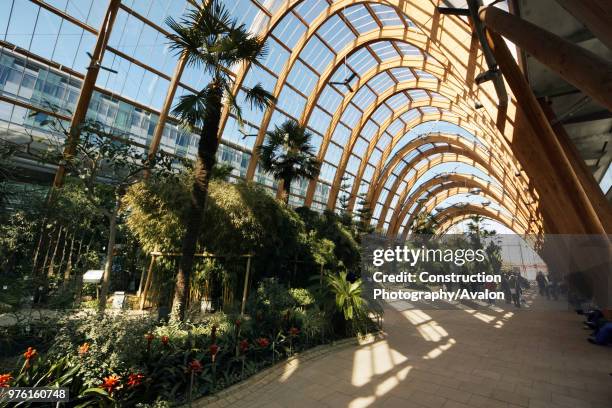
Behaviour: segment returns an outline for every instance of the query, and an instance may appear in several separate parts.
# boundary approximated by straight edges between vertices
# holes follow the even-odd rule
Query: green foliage
[[[323,260],[326,268],[331,270],[340,269],[358,270],[360,264],[360,250],[359,245],[349,229],[345,226],[337,215],[330,211],[320,214],[306,207],[301,207],[295,210],[305,223],[306,230],[310,233],[314,232],[316,237],[310,239],[311,245],[311,252],[313,255],[315,263],[320,264]],[[333,245],[333,258],[330,253],[330,241]]]
[[[297,306],[304,307],[310,306],[314,304],[315,300],[313,296],[308,289],[300,288],[293,288],[289,289],[289,293],[297,305]]]
[[[286,193],[286,203],[288,201],[292,180],[301,179],[312,180],[318,176],[321,165],[315,154],[315,150],[311,143],[312,134],[307,131],[305,126],[300,126],[295,120],[288,120],[268,133],[265,143],[258,147],[261,166],[265,172],[271,173],[276,180],[285,182],[283,186]]]
[[[68,317],[59,322],[60,330],[50,351],[51,355],[58,358],[62,356],[76,353],[79,345],[88,342],[97,346],[81,357],[81,364],[85,370],[83,378],[86,385],[93,386],[104,376],[108,373],[120,373],[127,368],[131,367],[138,368],[142,360],[142,340],[144,335],[154,329],[156,323],[148,318],[136,318],[123,315],[112,316],[106,315],[101,318],[93,313],[87,313]]]
[[[362,283],[360,279],[353,282],[348,281],[346,272],[342,272],[338,275],[328,275],[327,280],[328,284],[331,288],[332,292],[335,296],[336,305],[343,314],[345,319],[349,321],[354,320],[360,320],[365,318],[367,311],[367,305],[362,295]]]
[[[284,267],[304,244],[304,228],[302,220],[294,211],[280,204],[261,186],[249,183],[232,184],[221,180],[212,180],[209,186],[209,198],[204,217],[209,220],[215,220],[206,225],[201,234],[200,241],[203,245],[201,249],[225,257],[239,256],[247,254],[254,254],[254,270],[272,274],[282,275],[285,271]],[[189,195],[190,175],[185,175],[176,182],[155,181],[143,182],[131,187],[125,197],[127,226],[137,238],[145,251],[176,252],[180,247],[181,238],[183,234]]]

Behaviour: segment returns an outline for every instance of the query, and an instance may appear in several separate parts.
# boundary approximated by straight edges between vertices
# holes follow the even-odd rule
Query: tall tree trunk
[[[283,179],[283,191],[284,189],[283,196],[283,200],[287,206],[289,205],[289,201],[291,189],[291,185],[292,179],[290,178],[285,178],[287,179]]]
[[[115,245],[117,230],[117,221],[118,213],[121,203],[121,197],[117,196],[115,205],[111,212],[109,219],[109,237],[107,247],[107,255],[104,270],[98,304],[98,311],[100,315],[103,315],[106,307],[106,303],[108,295],[110,283],[110,279],[112,270]]]
[[[223,91],[221,87],[212,85],[214,95],[209,106],[207,106],[207,113],[203,123],[198,146],[197,158],[194,173],[194,180],[190,200],[190,205],[186,222],[186,230],[182,245],[182,252],[177,273],[175,291],[172,308],[173,317],[184,321],[190,292],[190,282],[196,248],[203,221],[203,214],[208,194],[208,189],[212,171],[216,161],[216,155],[219,144],[219,127],[221,112]]]

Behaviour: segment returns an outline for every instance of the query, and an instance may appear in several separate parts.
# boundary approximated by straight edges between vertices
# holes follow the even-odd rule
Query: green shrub
[[[289,289],[289,293],[295,302],[297,306],[305,307],[313,305],[315,300],[311,293],[308,289],[300,288],[293,288]]]

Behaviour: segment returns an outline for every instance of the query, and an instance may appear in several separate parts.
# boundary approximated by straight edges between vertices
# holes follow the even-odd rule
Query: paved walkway
[[[567,311],[546,310],[548,301],[533,297],[532,310],[523,310],[494,308],[486,311],[462,310],[416,310],[402,301],[386,305],[384,338],[364,345],[345,348],[321,358],[286,366],[284,375],[257,391],[231,402],[231,407],[341,407],[464,408],[471,407],[494,408],[608,408],[612,407],[612,349],[594,346],[585,341],[588,334],[581,326],[582,317]],[[220,401],[217,405],[224,406],[227,401]]]

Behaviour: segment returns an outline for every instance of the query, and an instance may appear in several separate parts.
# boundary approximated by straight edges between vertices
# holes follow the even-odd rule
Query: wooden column
[[[612,51],[612,3],[608,0],[556,0],[560,5],[582,23]]]
[[[513,150],[534,183],[543,203],[560,233],[573,233],[606,234],[597,214],[570,163],[549,122],[505,42],[498,34],[488,31],[487,38],[489,45],[493,50],[498,64],[516,99],[518,109],[516,119],[514,138],[511,143]]]
[[[612,207],[584,161],[561,123],[555,123],[556,116],[549,103],[543,99],[539,99],[540,104],[545,114],[549,120],[560,144],[569,160],[581,183],[597,213],[604,228],[608,234],[612,234]]]
[[[156,125],[149,149],[148,154],[148,159],[151,160],[156,154],[159,148],[165,125],[169,115],[169,112],[172,107],[172,103],[181,77],[188,59],[188,54],[184,51],[180,57],[175,68],[163,105],[161,109],[158,121]]]
[[[121,0],[111,0],[108,7],[102,24],[98,33],[96,44],[92,53],[92,57],[84,79],[82,85],[70,126],[70,133],[63,153],[64,159],[69,159],[76,153],[76,149],[80,135],[80,127],[85,119],[95,86],[106,47],[108,43]],[[53,188],[60,188],[63,184],[66,170],[64,162],[59,164],[53,182]]]
[[[503,36],[530,54],[567,81],[583,91],[612,112],[612,63],[577,45],[569,42],[537,26],[497,8],[493,7],[482,7],[479,13],[481,19],[488,29]]]

